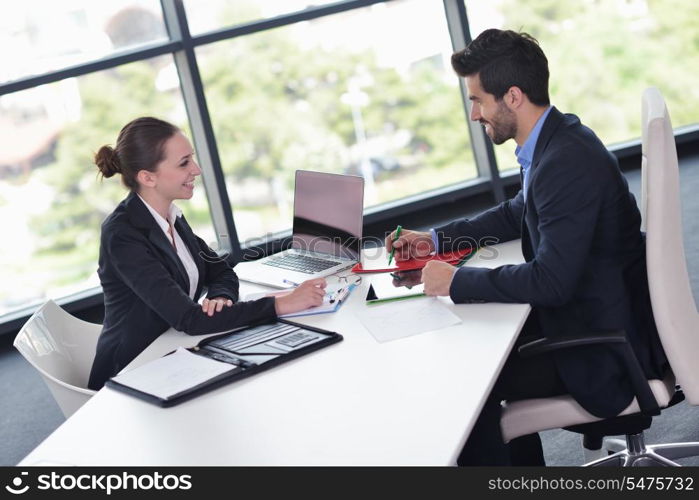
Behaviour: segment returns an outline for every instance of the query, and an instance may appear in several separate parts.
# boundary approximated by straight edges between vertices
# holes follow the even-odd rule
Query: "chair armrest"
[[[651,416],[660,414],[660,409],[652,392],[638,360],[623,330],[606,332],[592,332],[585,334],[559,336],[555,339],[547,338],[541,338],[518,347],[519,356],[528,357],[564,349],[576,348],[582,346],[605,344],[615,344],[619,347],[618,351],[621,356],[630,380],[642,414]]]
[[[588,334],[570,335],[560,336],[555,339],[547,338],[541,338],[523,345],[518,348],[519,355],[526,358],[532,356],[557,350],[589,345],[609,343],[617,343],[624,344],[628,342],[624,331],[614,331],[612,332],[597,332]]]

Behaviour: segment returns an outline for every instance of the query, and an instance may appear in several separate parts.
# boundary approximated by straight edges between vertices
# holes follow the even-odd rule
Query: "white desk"
[[[454,462],[505,359],[531,308],[525,304],[480,304],[454,305],[447,298],[410,300],[443,300],[464,322],[448,328],[380,344],[364,328],[354,313],[365,306],[366,279],[337,313],[295,318],[308,324],[339,332],[345,337],[342,342],[165,410],[110,389],[101,390],[22,461],[20,466],[59,464],[82,465],[343,465],[448,465]],[[497,259],[491,249],[483,250],[466,265],[488,267],[522,261],[518,241],[497,246]],[[137,359],[141,361],[162,355],[182,340],[194,346],[201,338],[169,332],[160,337]]]

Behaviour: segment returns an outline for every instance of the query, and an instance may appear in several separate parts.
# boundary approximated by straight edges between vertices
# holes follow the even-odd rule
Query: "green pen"
[[[402,229],[402,225],[398,225],[396,229],[396,233],[394,238],[393,241],[394,242],[399,239],[400,234]],[[389,256],[388,263],[390,265],[392,261],[394,255],[395,249],[392,245],[392,249]]]

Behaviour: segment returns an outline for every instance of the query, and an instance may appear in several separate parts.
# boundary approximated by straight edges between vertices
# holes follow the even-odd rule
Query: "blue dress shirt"
[[[524,198],[526,200],[529,173],[539,135],[545,121],[552,107],[550,105],[543,114],[539,118],[526,140],[523,146],[517,146],[515,150],[516,158],[522,169],[523,175],[522,189]]]

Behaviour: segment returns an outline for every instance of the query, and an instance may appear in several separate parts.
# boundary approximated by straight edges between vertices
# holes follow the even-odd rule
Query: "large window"
[[[119,176],[100,182],[92,160],[94,152],[103,144],[113,144],[121,127],[131,119],[144,115],[156,115],[187,128],[179,84],[171,56],[163,56],[76,78],[68,79],[0,97],[0,224],[5,235],[0,243],[0,266],[3,276],[0,286],[0,313],[50,297],[56,298],[99,285],[96,274],[101,222],[127,193],[120,183]],[[203,190],[198,188],[192,201],[181,204],[189,221],[202,237],[213,239],[213,231]]]
[[[6,236],[0,243],[0,315],[50,297],[57,298],[98,285],[96,273],[101,221],[127,193],[117,177],[100,182],[91,157],[100,145],[114,142],[121,127],[136,116],[155,115],[178,124],[189,136],[190,122],[194,125],[208,192],[200,181],[192,201],[180,203],[195,231],[216,248],[216,233],[229,234],[231,218],[241,242],[276,237],[291,226],[294,170],[303,169],[360,175],[366,179],[365,201],[375,218],[390,217],[417,198],[427,207],[440,203],[438,196],[458,185],[461,194],[484,189],[474,161],[459,80],[450,67],[451,46],[448,25],[454,34],[469,30],[473,38],[489,26],[526,31],[538,38],[550,61],[552,101],[561,110],[578,114],[608,145],[640,136],[640,96],[646,86],[658,86],[666,97],[676,128],[699,123],[699,92],[693,80],[699,57],[696,29],[699,4],[689,0],[582,0],[578,2],[495,0],[464,0],[470,25],[461,27],[455,0],[340,0],[27,0],[5,10],[0,18],[0,153],[0,221]],[[500,172],[516,166],[513,141],[495,148]],[[192,37],[178,38],[185,17]]]
[[[196,34],[230,26],[260,20],[310,8],[336,2],[336,0],[214,0],[184,0],[191,33]]]
[[[115,52],[140,46],[167,38],[161,10],[158,0],[115,0],[105,1],[83,0],[25,0],[4,6],[0,20],[0,73],[0,82],[5,82],[70,66],[87,61],[98,59]]]
[[[197,53],[237,228],[241,241],[290,228],[294,170],[305,169],[363,175],[366,181],[365,202],[370,207],[476,177],[458,82],[450,66],[451,47],[442,4],[422,0],[401,0],[350,11],[201,47]]]
[[[529,2],[513,0],[466,0],[471,32],[474,38],[486,28],[512,29],[529,33],[538,39],[549,60],[551,76],[550,89],[552,101],[560,110],[577,114],[583,122],[592,128],[607,145],[641,137],[641,94],[646,87],[656,86],[663,92],[675,127],[699,123],[699,95],[694,68],[699,67],[699,46],[696,27],[699,20],[699,3],[689,0],[614,0],[566,2],[555,0],[540,0]],[[497,147],[500,168],[516,165],[515,157],[510,150]]]

